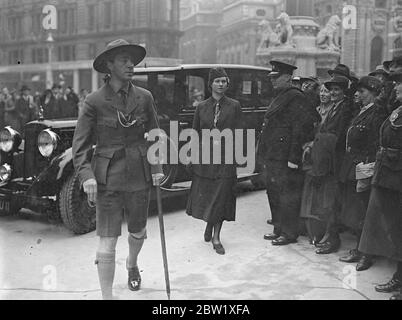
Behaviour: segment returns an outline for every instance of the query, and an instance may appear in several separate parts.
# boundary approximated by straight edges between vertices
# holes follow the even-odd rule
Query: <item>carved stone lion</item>
[[[265,20],[262,20],[259,24],[260,43],[259,44],[258,49],[265,49],[271,47],[278,46],[280,43],[278,34],[272,30],[272,28],[269,22]]]
[[[329,20],[325,27],[318,33],[316,40],[317,46],[322,49],[326,49],[335,51],[339,51],[340,49],[339,41],[337,35],[341,23],[341,19],[336,15],[333,15]]]
[[[287,45],[294,46],[293,39],[292,40],[293,32],[293,28],[291,24],[289,15],[285,12],[282,12],[277,19],[279,22],[277,26],[276,25],[276,30],[279,34],[279,40],[281,44],[282,45],[286,46]]]

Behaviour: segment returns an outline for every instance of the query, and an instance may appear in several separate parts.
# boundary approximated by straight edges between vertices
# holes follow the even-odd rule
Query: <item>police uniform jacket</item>
[[[154,101],[150,92],[142,88],[129,84],[126,102],[106,83],[103,87],[88,96],[85,101],[78,120],[73,140],[73,162],[82,182],[92,178],[96,179],[99,190],[120,191],[127,191],[132,192],[146,189],[150,187],[152,182],[152,173],[162,172],[160,165],[151,166],[147,159],[148,144],[143,135],[151,129],[158,128],[158,121],[156,115]],[[119,120],[118,111],[126,115],[131,114],[132,119],[136,119],[136,124],[125,128]],[[90,156],[92,147],[95,141],[96,146],[91,161]]]
[[[376,156],[376,163],[372,184],[378,186],[396,191],[402,192],[402,105],[395,110],[393,112],[389,118],[382,124],[380,131],[380,148]]]
[[[271,103],[267,110],[264,120],[263,128],[259,139],[258,152],[258,158],[264,161],[273,161],[290,162],[301,166],[302,160],[302,146],[307,142],[312,140],[314,127],[310,107],[303,92],[296,88],[291,87],[281,91],[275,99]]]
[[[231,178],[236,177],[236,167],[235,148],[238,147],[235,137],[235,130],[243,128],[243,119],[241,107],[239,102],[226,96],[222,97],[219,102],[220,106],[220,113],[215,126],[214,122],[215,114],[215,109],[217,101],[212,97],[200,102],[196,109],[193,121],[193,129],[198,132],[200,144],[198,159],[199,164],[192,164],[193,173],[201,177],[212,179]],[[233,160],[232,164],[227,162],[230,159],[225,159],[225,139],[216,142],[221,152],[220,164],[213,164],[214,142],[212,138],[209,142],[201,139],[203,129],[211,130],[216,129],[220,132],[228,128],[231,132],[233,137],[233,151],[232,149]],[[208,148],[210,155],[209,160],[209,164],[203,164],[203,154]]]
[[[370,163],[375,161],[377,151],[379,144],[379,130],[382,124],[387,117],[387,113],[384,107],[376,102],[366,110],[364,110],[353,119],[347,131],[346,138],[346,151],[340,172],[340,181],[345,182],[348,180],[355,180],[355,171],[357,163]]]

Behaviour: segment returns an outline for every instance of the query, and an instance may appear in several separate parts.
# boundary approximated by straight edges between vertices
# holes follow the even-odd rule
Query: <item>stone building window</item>
[[[110,29],[112,26],[112,3],[110,2],[105,2],[104,5],[104,25],[105,29]]]
[[[375,7],[377,8],[381,8],[385,9],[387,5],[387,0],[376,0],[375,3]]]
[[[95,30],[95,19],[96,21],[95,12],[95,8],[96,10],[95,4],[90,4],[92,5],[88,5],[87,10],[88,8],[88,30],[91,31]]]
[[[402,51],[402,37],[400,36],[398,36],[394,41],[394,55],[401,55]]]
[[[374,70],[377,66],[382,64],[383,58],[383,49],[384,43],[383,39],[379,36],[375,36],[377,37],[374,37],[371,43],[371,49],[370,70]]]

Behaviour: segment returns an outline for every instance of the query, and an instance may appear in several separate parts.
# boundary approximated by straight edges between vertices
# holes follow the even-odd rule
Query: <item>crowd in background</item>
[[[2,88],[0,95],[0,129],[8,125],[22,134],[26,123],[34,120],[43,119],[77,118],[81,106],[86,97],[89,93],[87,89],[82,89],[78,95],[74,92],[73,88],[69,87],[64,88],[60,85],[55,84],[51,89],[47,89],[42,93],[37,92],[32,93],[32,89],[25,85],[22,86],[19,91],[15,89],[10,90],[6,87]]]

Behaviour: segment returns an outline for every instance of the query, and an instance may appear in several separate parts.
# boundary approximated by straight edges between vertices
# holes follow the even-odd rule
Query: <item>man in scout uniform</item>
[[[301,169],[302,159],[302,146],[313,138],[313,120],[305,96],[302,91],[292,86],[292,74],[297,67],[278,61],[271,61],[272,71],[269,75],[274,89],[277,95],[268,108],[266,114],[258,148],[259,152],[258,156],[264,164],[266,173],[266,186],[274,228],[274,232],[263,237],[267,240],[272,240],[272,245],[285,245],[296,242],[298,235],[298,222],[302,189],[304,176]]]
[[[103,299],[112,299],[112,290],[115,268],[115,249],[118,238],[121,234],[121,225],[124,213],[128,226],[129,255],[126,261],[128,272],[128,289],[135,291],[140,289],[141,279],[137,263],[137,258],[146,237],[146,228],[151,186],[158,183],[163,176],[161,166],[150,165],[147,159],[148,144],[144,135],[152,129],[159,128],[153,98],[150,92],[131,83],[134,67],[144,59],[146,52],[143,47],[131,44],[124,40],[115,40],[107,45],[106,49],[95,59],[93,66],[96,71],[110,75],[109,80],[97,91],[87,96],[80,113],[73,141],[73,160],[89,202],[96,205],[97,234],[100,238],[95,264],[97,265],[99,278]],[[96,144],[91,162],[90,156],[94,144]]]

